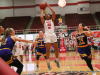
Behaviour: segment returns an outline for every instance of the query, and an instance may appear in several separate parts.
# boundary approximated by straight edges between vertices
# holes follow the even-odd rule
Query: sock
[[[50,59],[47,59],[47,63],[50,63],[49,60]]]
[[[39,67],[38,64],[37,67]]]

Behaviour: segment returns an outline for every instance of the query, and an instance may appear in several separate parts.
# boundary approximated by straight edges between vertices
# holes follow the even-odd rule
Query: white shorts
[[[23,50],[17,50],[17,52],[15,52],[15,56],[23,55]]]
[[[45,33],[44,36],[44,43],[53,43],[57,42],[57,38],[55,33]]]

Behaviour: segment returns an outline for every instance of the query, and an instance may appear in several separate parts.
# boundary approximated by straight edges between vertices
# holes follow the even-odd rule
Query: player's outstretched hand
[[[32,44],[35,44],[40,43],[37,41]]]
[[[45,0],[46,6],[48,6],[47,2]]]

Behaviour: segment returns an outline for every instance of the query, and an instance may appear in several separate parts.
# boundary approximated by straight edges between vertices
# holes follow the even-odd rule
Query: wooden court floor
[[[81,59],[78,53],[74,51],[70,51],[70,52],[63,53],[59,53],[59,58],[60,66],[62,67],[58,68],[57,67],[55,63],[54,64],[55,54],[54,53],[50,53],[50,64],[52,68],[50,71],[48,71],[46,62],[42,54],[41,58],[40,56],[39,69],[41,69],[37,72],[36,71],[36,55],[35,54],[31,55],[32,54],[26,55],[24,55],[24,59],[23,63],[24,67],[23,70],[22,75],[25,74],[34,73],[50,72],[59,72],[72,71],[70,72],[75,71],[80,71],[78,72],[83,71],[84,71],[88,73],[88,75],[92,75],[92,73],[88,67],[87,66],[84,60]],[[96,51],[92,51],[92,63],[93,67],[96,72],[97,75],[100,75],[100,51],[98,50],[94,50]],[[15,66],[14,69],[15,70],[16,70]]]

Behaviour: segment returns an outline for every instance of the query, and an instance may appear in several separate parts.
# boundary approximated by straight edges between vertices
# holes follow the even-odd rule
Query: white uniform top
[[[16,42],[17,50],[22,50],[23,42]]]
[[[54,33],[54,24],[52,20],[45,20],[44,25],[45,33]]]

